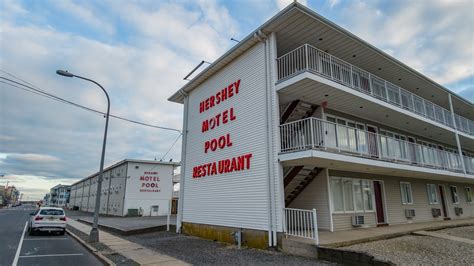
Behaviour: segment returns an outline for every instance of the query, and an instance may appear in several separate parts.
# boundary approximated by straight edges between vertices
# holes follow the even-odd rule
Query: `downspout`
[[[187,136],[188,119],[189,103],[189,95],[181,89],[179,92],[184,98],[183,122],[182,141],[181,163],[180,178],[180,190],[178,202],[178,209],[176,229],[176,233],[181,233],[182,222],[183,218],[183,207],[185,183],[185,160],[186,156]]]
[[[452,102],[452,98],[450,93],[448,93],[448,96],[451,114],[452,119],[455,131],[455,137],[459,154],[460,155],[460,159],[464,174],[466,175],[467,174],[464,162],[464,158],[462,152],[462,150],[459,138],[458,131],[455,118],[453,105]]]
[[[265,94],[266,98],[265,103],[267,115],[266,114],[265,120],[267,135],[266,139],[267,153],[267,162],[268,184],[268,199],[269,203],[268,212],[268,244],[270,247],[273,246],[274,239],[273,216],[274,215],[273,208],[273,204],[272,181],[272,168],[271,153],[272,151],[270,146],[272,143],[270,140],[271,136],[270,129],[271,129],[270,120],[270,104],[269,99],[270,95],[268,91],[269,87],[268,62],[267,63],[268,57],[268,47],[266,41],[267,37],[260,29],[254,33],[254,37],[264,44],[264,53],[265,75]]]

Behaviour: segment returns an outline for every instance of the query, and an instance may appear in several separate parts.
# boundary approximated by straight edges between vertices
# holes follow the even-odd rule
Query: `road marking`
[[[24,241],[34,241],[49,240],[47,241],[52,240],[68,240],[68,238],[25,238]]]
[[[32,255],[18,256],[21,258],[26,258],[43,257],[49,257],[66,256],[81,256],[85,254],[81,253],[78,253],[76,254],[54,254],[38,255]]]
[[[12,266],[17,266],[18,261],[22,245],[26,230],[27,229],[28,221],[26,221],[25,224],[25,226],[17,249]]]

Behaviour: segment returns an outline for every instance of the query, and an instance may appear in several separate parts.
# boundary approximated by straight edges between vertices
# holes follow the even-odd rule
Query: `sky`
[[[105,87],[111,97],[111,114],[150,124],[178,129],[182,128],[182,105],[170,102],[166,99],[187,82],[182,79],[202,60],[212,62],[235,44],[230,38],[242,39],[293,0],[250,0],[140,1],[112,0],[96,1],[0,0],[0,77],[26,82],[45,91],[79,104],[102,111],[106,110],[105,96],[94,84],[78,79],[72,79],[56,75],[55,70],[62,69],[96,80]],[[435,1],[429,0],[405,1],[387,1],[299,0],[303,4],[467,99],[474,102],[474,0]],[[0,185],[13,184],[24,194],[23,200],[41,199],[55,184],[70,184],[98,171],[105,119],[101,115],[37,95],[0,82],[0,176]],[[177,132],[143,126],[111,118],[109,128],[105,165],[110,165],[124,159],[169,160],[180,161],[181,141]]]

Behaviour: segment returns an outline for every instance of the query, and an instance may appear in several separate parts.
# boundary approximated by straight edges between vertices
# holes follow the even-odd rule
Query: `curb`
[[[68,230],[65,231],[83,246],[87,249],[102,262],[110,266],[116,266],[116,264],[109,259],[103,255],[96,249],[80,238],[80,237],[73,233]]]
[[[127,236],[140,234],[157,232],[166,231],[167,227],[167,225],[163,225],[148,227],[140,228],[138,229],[124,230],[117,228],[111,226],[98,224],[99,229],[118,234],[123,236]],[[88,225],[92,225],[92,222],[80,218],[75,221],[77,221]],[[176,225],[170,225],[170,231],[175,231],[176,229]]]

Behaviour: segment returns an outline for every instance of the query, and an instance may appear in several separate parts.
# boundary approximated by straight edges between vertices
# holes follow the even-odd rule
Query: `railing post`
[[[306,66],[306,70],[309,71],[309,67],[308,54],[308,44],[305,44],[305,56]]]
[[[317,216],[316,209],[312,209],[313,225],[314,225],[313,229],[315,242],[316,245],[319,245],[319,237],[318,233]]]
[[[350,66],[350,77],[351,87],[354,88],[353,75],[353,67],[351,63]]]
[[[311,148],[314,149],[315,147],[315,138],[314,133],[313,118],[310,117],[309,120],[310,118],[310,126],[311,142]]]
[[[334,79],[333,72],[333,67],[332,56],[329,54],[328,53],[329,57],[329,63],[330,71],[331,79]]]

